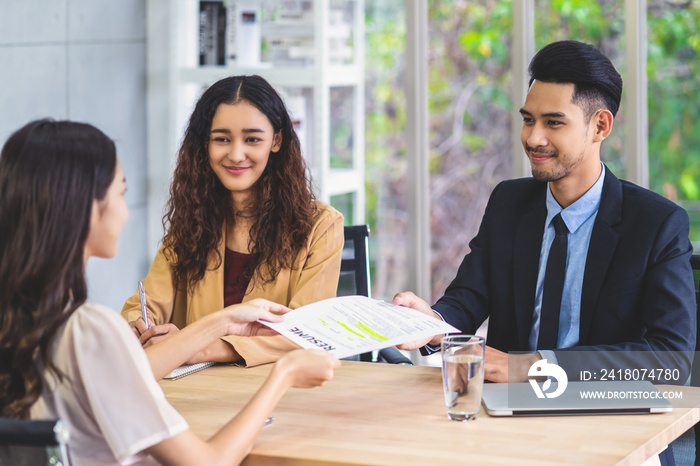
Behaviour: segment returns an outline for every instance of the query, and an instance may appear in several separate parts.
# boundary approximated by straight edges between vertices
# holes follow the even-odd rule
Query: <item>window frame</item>
[[[428,0],[405,0],[406,12],[407,69],[406,78],[408,158],[407,180],[410,184],[408,204],[409,227],[408,236],[409,288],[419,296],[430,296],[431,283],[430,268],[430,232],[428,118],[427,92],[428,86],[427,39],[428,35]],[[626,115],[625,165],[627,172],[626,179],[643,187],[649,187],[648,168],[648,122],[646,65],[647,61],[647,0],[625,0],[625,37],[627,46],[625,50],[626,70],[624,100]],[[535,39],[534,0],[513,0],[512,61],[513,99],[524,103],[527,92],[527,67],[535,52]],[[511,129],[513,177],[530,176],[530,170],[522,151],[520,136],[521,127],[519,118],[513,118]]]

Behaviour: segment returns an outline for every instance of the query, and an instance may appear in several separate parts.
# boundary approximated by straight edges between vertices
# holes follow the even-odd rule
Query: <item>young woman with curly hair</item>
[[[129,214],[125,199],[125,178],[112,141],[99,130],[87,124],[64,121],[41,120],[27,124],[9,138],[0,155],[0,359],[0,416],[21,419],[62,419],[71,434],[68,444],[72,464],[118,465],[187,464],[228,465],[239,464],[248,453],[267,417],[288,387],[316,387],[331,378],[340,361],[320,350],[300,350],[288,353],[275,364],[267,380],[240,413],[206,443],[191,432],[182,416],[168,403],[156,381],[221,336],[232,332],[241,335],[268,335],[272,332],[256,320],[280,321],[288,308],[262,299],[232,306],[204,317],[167,340],[144,350],[124,320],[109,308],[86,302],[85,266],[90,257],[114,257],[118,238]]]
[[[186,130],[173,177],[164,225],[167,232],[144,283],[147,296],[149,318],[154,324],[149,329],[141,318],[138,293],[128,299],[121,312],[146,347],[155,344],[202,317],[236,303],[262,298],[293,308],[335,296],[338,281],[343,243],[343,216],[334,209],[314,199],[298,139],[283,101],[269,83],[259,76],[234,76],[219,81],[206,90],[196,105]],[[273,361],[297,346],[282,337],[241,338],[232,335],[218,341],[189,361],[243,362],[250,366]]]

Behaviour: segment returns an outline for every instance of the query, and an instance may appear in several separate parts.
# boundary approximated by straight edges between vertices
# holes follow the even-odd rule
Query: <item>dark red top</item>
[[[241,303],[245,294],[249,281],[243,278],[243,273],[252,259],[252,255],[233,251],[226,248],[225,252],[224,267],[224,306],[226,307],[235,304]]]

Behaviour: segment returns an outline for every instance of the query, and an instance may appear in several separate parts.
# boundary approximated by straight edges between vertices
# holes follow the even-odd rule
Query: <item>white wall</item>
[[[147,254],[146,224],[146,9],[144,0],[11,0],[0,1],[0,141],[2,145],[12,132],[33,119],[47,117],[87,122],[97,126],[116,142],[117,150],[126,174],[128,190],[126,195],[130,216],[119,242],[119,253],[112,260],[92,259],[88,266],[89,299],[120,310],[126,298],[135,292],[137,281],[146,275],[151,258]]]

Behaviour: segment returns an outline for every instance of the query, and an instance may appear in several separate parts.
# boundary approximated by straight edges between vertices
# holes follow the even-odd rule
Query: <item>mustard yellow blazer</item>
[[[292,270],[282,269],[274,281],[261,286],[251,281],[242,302],[258,298],[264,298],[294,308],[335,296],[339,279],[341,256],[344,243],[343,216],[335,209],[317,200],[318,213],[305,247],[300,250],[295,259]],[[161,246],[143,283],[146,291],[149,317],[158,325],[171,322],[180,329],[202,317],[224,308],[224,270],[223,263],[216,269],[206,271],[203,279],[196,284],[193,290],[188,291],[183,287],[174,290],[171,273],[171,265],[164,254]],[[284,354],[299,347],[282,336],[266,337],[250,337],[228,336],[223,339],[231,344],[249,367],[275,361]],[[138,292],[126,301],[121,313],[127,321],[135,321],[141,316]],[[218,248],[223,259],[225,251],[225,238],[222,238]]]

